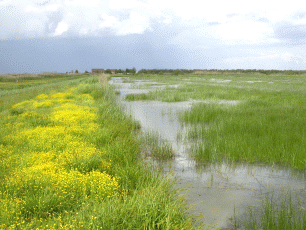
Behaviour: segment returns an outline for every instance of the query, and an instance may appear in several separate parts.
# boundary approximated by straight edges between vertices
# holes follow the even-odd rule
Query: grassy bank
[[[139,157],[139,142],[135,137],[135,130],[137,126],[121,112],[114,102],[114,94],[107,84],[100,84],[96,76],[76,76],[64,78],[52,78],[38,80],[34,79],[24,83],[14,82],[14,86],[2,84],[0,88],[6,92],[1,95],[0,124],[0,228],[5,229],[193,229],[192,219],[186,216],[184,201],[178,197],[169,180],[160,176],[141,161]],[[20,88],[18,84],[27,84]]]

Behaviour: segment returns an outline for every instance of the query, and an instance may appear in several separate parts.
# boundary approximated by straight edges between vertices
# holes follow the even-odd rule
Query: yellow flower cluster
[[[48,99],[48,95],[44,94],[42,94],[35,97],[36,100],[41,100]]]
[[[105,150],[100,150],[93,144],[86,141],[86,137],[100,128],[97,122],[98,117],[93,98],[87,94],[78,94],[76,88],[63,93],[58,93],[51,95],[41,94],[34,99],[13,105],[12,109],[21,109],[21,113],[11,115],[6,118],[6,122],[13,121],[19,126],[7,124],[6,128],[8,133],[5,138],[7,145],[0,145],[0,169],[7,169],[11,172],[5,175],[0,193],[0,228],[17,228],[28,227],[32,220],[36,218],[48,218],[52,215],[79,207],[87,199],[98,201],[115,196],[121,196],[122,194],[116,177],[112,176],[111,163],[107,158]],[[11,166],[17,162],[20,166]]]
[[[30,101],[27,100],[16,104],[12,106],[13,109],[18,108],[31,108],[33,103],[34,102]]]
[[[83,123],[84,119],[88,121],[85,123],[90,123],[95,121],[97,120],[97,116],[95,112],[95,110],[91,109],[87,106],[85,107],[70,103],[67,103],[63,105],[56,108],[54,112],[52,113],[51,118],[54,121],[58,122],[62,125],[68,124],[73,125],[79,124]]]
[[[51,97],[54,98],[73,98],[73,94],[70,92],[66,93],[57,93],[52,95]]]

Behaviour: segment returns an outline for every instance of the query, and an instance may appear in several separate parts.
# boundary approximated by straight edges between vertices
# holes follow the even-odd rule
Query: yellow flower
[[[37,96],[34,98],[38,100],[48,99],[48,95],[44,94],[42,94]]]

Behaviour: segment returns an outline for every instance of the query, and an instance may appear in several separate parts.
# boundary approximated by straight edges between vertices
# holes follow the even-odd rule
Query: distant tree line
[[[125,70],[119,69],[107,69],[106,68],[105,73],[112,74],[120,74],[127,75],[132,74],[130,75],[137,74],[149,74],[166,75],[170,75],[203,74],[237,74],[241,73],[242,74],[254,73],[268,75],[278,74],[293,75],[304,75],[306,74],[306,70],[278,70],[248,69],[142,69],[137,72],[135,67],[131,68],[133,69],[126,68]],[[71,71],[70,73],[80,73],[78,72],[80,71],[76,70],[75,71]],[[89,74],[89,73],[86,69],[85,74]],[[70,72],[65,72],[67,74]]]
[[[134,67],[131,69],[126,68],[125,70],[119,69],[105,69],[107,70],[101,69],[95,69],[96,72],[110,74],[136,74],[136,68]]]
[[[206,74],[213,73],[217,73],[221,74],[230,73],[256,73],[268,75],[275,74],[297,75],[306,74],[306,70],[272,70],[252,69],[191,69],[142,69],[136,74],[150,74],[171,75],[192,74],[203,74],[208,73]]]
[[[160,75],[164,74],[175,75],[185,74],[189,74],[193,72],[193,70],[183,69],[142,69],[136,74],[162,74]]]
[[[306,74],[306,70],[272,70],[254,69],[237,69],[233,70],[216,70],[219,72],[227,72],[244,73],[257,73],[269,75],[274,74],[280,74],[293,75]]]

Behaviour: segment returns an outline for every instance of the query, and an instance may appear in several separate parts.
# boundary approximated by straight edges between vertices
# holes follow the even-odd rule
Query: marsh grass
[[[234,229],[246,229],[253,230],[257,229],[272,230],[282,230],[293,229],[300,230],[305,229],[306,224],[305,215],[306,217],[305,205],[305,201],[303,204],[297,194],[296,196],[292,195],[292,192],[285,192],[283,191],[280,197],[275,197],[273,192],[266,193],[264,198],[260,205],[252,206],[248,207],[248,211],[241,216],[237,215],[233,217],[233,225]]]
[[[183,200],[178,197],[171,182],[145,165],[139,156],[139,148],[140,142],[136,137],[138,125],[125,115],[116,104],[114,92],[107,84],[98,84],[98,76],[72,77],[54,79],[50,82],[34,85],[21,89],[10,89],[13,93],[0,97],[8,102],[1,106],[0,135],[0,228],[7,229],[159,229],[191,229],[195,228],[192,220],[186,211],[186,207]]]
[[[224,105],[202,104],[195,105],[191,111],[185,112],[180,116],[182,121],[194,123],[201,123],[203,127],[200,133],[193,129],[189,131],[193,138],[199,138],[203,140],[200,144],[194,147],[194,152],[198,160],[209,160],[213,158],[220,160],[225,157],[234,161],[262,162],[267,163],[278,163],[295,168],[301,169],[305,168],[305,152],[306,146],[304,140],[306,136],[306,132],[304,128],[306,124],[306,120],[304,116],[306,112],[306,107],[298,105],[284,106],[257,100],[250,100],[235,106]]]
[[[144,100],[152,100],[153,98],[153,97],[145,93],[141,93],[143,94],[129,94],[125,96],[125,100],[129,101]]]
[[[143,141],[143,145],[144,151],[146,155],[152,157],[156,160],[161,160],[161,161],[173,159],[175,155],[173,150],[171,144],[164,140],[162,140],[161,135],[156,132],[148,132],[144,134],[144,136],[140,139]]]

